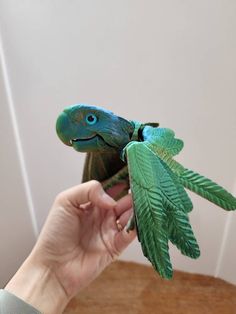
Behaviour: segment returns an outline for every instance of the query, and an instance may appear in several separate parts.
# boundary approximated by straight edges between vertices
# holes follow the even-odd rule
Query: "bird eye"
[[[86,119],[86,123],[90,125],[94,125],[97,121],[97,119],[96,115],[95,115],[91,113],[87,115],[85,119]]]

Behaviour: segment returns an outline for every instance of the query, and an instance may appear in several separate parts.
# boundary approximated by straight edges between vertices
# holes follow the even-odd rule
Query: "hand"
[[[130,195],[124,198],[117,203],[103,191],[101,184],[96,181],[90,181],[63,192],[56,198],[51,211],[34,250],[38,260],[42,263],[53,268],[58,278],[66,292],[69,296],[73,295],[86,286],[113,260],[119,255],[134,238],[134,234],[128,234],[125,230],[119,231],[116,221],[119,219],[119,223],[125,226],[131,214],[131,210],[132,203]],[[110,190],[110,194],[114,195],[121,188],[117,186]]]
[[[59,194],[54,203],[37,242],[32,252],[29,257],[15,276],[7,286],[6,289],[15,294],[45,313],[57,313],[61,312],[67,303],[78,291],[86,286],[101,273],[103,269],[117,257],[128,245],[135,237],[135,232],[127,233],[125,229],[120,230],[120,226],[125,227],[132,212],[132,202],[130,194],[126,196],[117,202],[112,198],[124,187],[116,186],[109,191],[110,196],[104,192],[100,183],[96,181],[90,181],[67,190]],[[25,297],[22,287],[25,281],[29,283],[29,275],[39,284],[41,279],[45,278],[43,286],[47,285],[47,294],[44,286],[44,298],[48,295],[51,303],[46,306],[45,299],[43,308],[39,301],[39,296],[32,297],[29,286]],[[26,272],[28,281],[25,277]]]

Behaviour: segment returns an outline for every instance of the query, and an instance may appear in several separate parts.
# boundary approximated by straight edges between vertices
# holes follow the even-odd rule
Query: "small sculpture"
[[[57,133],[62,142],[80,152],[87,152],[83,176],[83,181],[94,179],[105,182],[104,186],[105,190],[122,181],[129,182],[123,192],[127,194],[130,186],[134,205],[134,216],[130,221],[127,227],[127,231],[136,227],[138,238],[141,243],[143,253],[149,260],[158,273],[163,277],[168,279],[172,277],[172,266],[170,260],[168,243],[169,239],[183,254],[193,258],[199,257],[200,251],[188,218],[188,214],[193,208],[192,202],[186,192],[184,187],[194,192],[226,210],[236,210],[236,198],[224,189],[212,181],[184,167],[172,158],[183,149],[183,141],[175,138],[174,132],[166,128],[159,128],[157,123],[148,123],[144,124],[134,121],[129,121],[115,115],[109,111],[98,107],[81,104],[67,107],[58,117],[56,127]]]

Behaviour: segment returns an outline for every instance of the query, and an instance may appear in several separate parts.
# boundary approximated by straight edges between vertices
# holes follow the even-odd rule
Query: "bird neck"
[[[140,131],[143,125],[143,124],[137,121],[129,121],[133,124],[134,130],[131,138],[130,141],[139,141],[141,140]]]

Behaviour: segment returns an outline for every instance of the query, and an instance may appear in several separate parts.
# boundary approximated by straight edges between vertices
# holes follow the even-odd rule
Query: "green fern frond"
[[[128,165],[130,177],[131,189],[133,197],[135,215],[139,237],[144,255],[149,259],[153,266],[162,277],[169,279],[172,277],[172,266],[170,261],[168,243],[168,237],[166,215],[163,205],[161,191],[159,188],[158,179],[158,174],[156,170],[156,163],[159,162],[156,156],[142,143],[133,142],[127,146],[126,150],[127,152]]]
[[[179,177],[179,180],[185,187],[199,195],[203,197],[226,210],[235,210],[236,208],[236,198],[222,187],[217,184],[211,180],[204,177],[199,174],[192,171],[193,170],[185,169],[181,174]]]
[[[193,209],[193,205],[191,200],[184,188],[182,184],[179,181],[177,175],[172,172],[172,171],[168,166],[163,160],[160,160],[160,161],[162,165],[168,173],[176,187],[178,194],[180,200],[182,204],[182,207],[180,208],[184,209],[185,212],[188,213]]]
[[[181,253],[187,256],[195,259],[199,257],[200,255],[200,250],[198,244],[191,227],[187,214],[185,213],[181,210],[175,209],[173,210],[171,205],[170,204],[166,204],[167,209],[168,207],[167,213],[167,217],[169,237],[170,241],[181,251]]]

